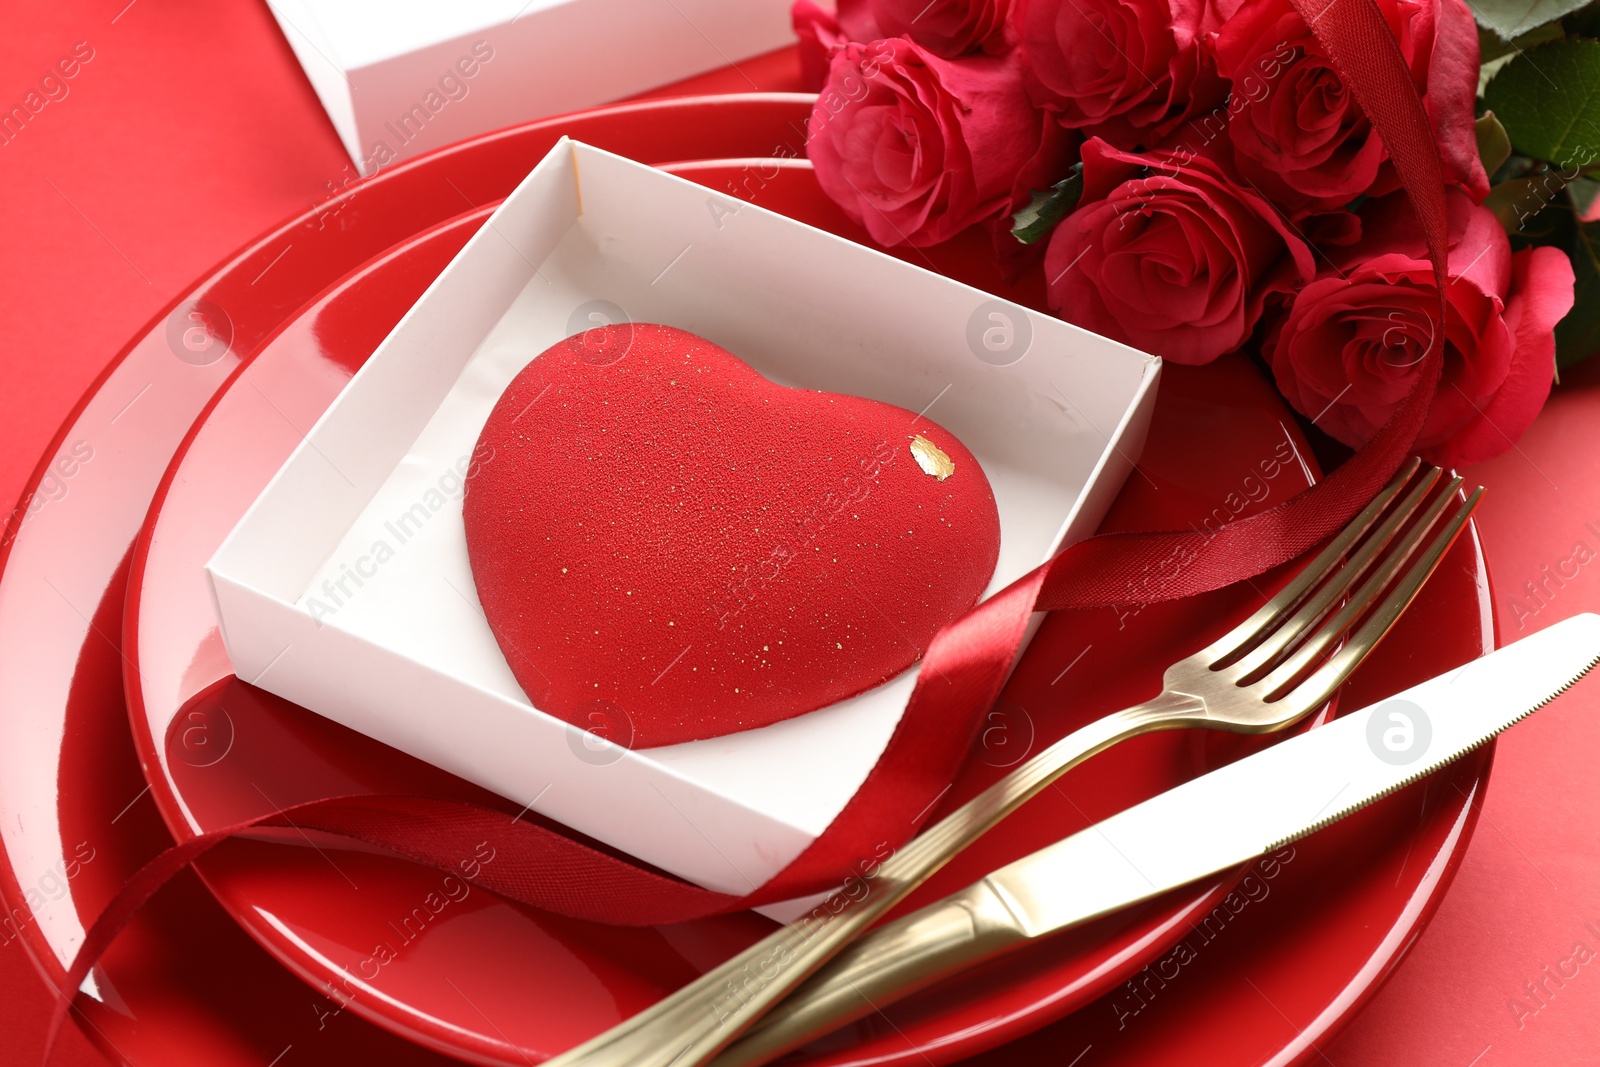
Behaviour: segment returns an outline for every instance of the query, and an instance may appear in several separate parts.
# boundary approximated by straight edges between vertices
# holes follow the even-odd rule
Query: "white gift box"
[[[460,0],[268,0],[271,9],[361,175],[369,175],[390,162],[504,126],[616,100],[782,47],[794,41],[787,0]]]
[[[533,707],[514,679],[477,603],[461,519],[462,476],[486,416],[511,378],[549,345],[604,318],[667,323],[708,337],[782,384],[860,395],[928,414],[967,445],[989,477],[999,512],[1002,548],[988,596],[1095,529],[1144,443],[1160,360],[807,225],[581,143],[562,141],[526,178],[409,311],[294,452],[207,565],[226,646],[239,677],[483,786],[672,873],[718,891],[745,893],[787,865],[831,822],[881,755],[915,681],[915,668],[862,695],[786,722],[719,738],[638,751],[606,744]]]

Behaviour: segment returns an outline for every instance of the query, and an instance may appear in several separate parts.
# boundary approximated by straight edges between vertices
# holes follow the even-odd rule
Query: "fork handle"
[[[987,880],[981,880],[929,906],[854,941],[712,1061],[711,1067],[752,1067],[769,1062],[820,1035],[843,1026],[1029,940],[1029,936]]]
[[[1094,720],[1036,755],[906,845],[868,877],[854,878],[816,909],[608,1031],[547,1062],[550,1067],[701,1067],[958,853],[1073,766],[1128,737],[1153,730],[1195,724],[1204,713],[1204,705],[1180,694],[1164,693],[1152,701]]]

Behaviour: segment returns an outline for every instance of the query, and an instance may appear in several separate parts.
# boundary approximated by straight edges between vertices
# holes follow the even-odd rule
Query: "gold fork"
[[[755,1067],[968,968],[1018,948],[1041,937],[1001,898],[985,878],[913,913],[872,929],[842,950],[713,1060],[710,1067]],[[1416,566],[1430,568],[1459,532],[1482,490],[1458,506],[1450,520],[1439,526]],[[1218,645],[1241,639],[1237,629]],[[1443,495],[1446,500],[1458,487],[1459,479]],[[1426,530],[1426,523],[1417,524],[1418,535]]]
[[[705,1064],[965,847],[1072,767],[1122,740],[1156,730],[1199,727],[1242,733],[1265,733],[1285,729],[1325,702],[1397,620],[1465,524],[1482,494],[1481,487],[1459,502],[1437,531],[1433,529],[1458,495],[1463,479],[1457,478],[1428,500],[1442,473],[1413,461],[1279,593],[1228,635],[1166,669],[1163,692],[1148,701],[1089,723],[1038,754],[919,836],[867,875],[853,879],[816,909],[621,1024],[554,1059],[550,1067],[698,1067]],[[1388,506],[1415,480],[1393,511]]]

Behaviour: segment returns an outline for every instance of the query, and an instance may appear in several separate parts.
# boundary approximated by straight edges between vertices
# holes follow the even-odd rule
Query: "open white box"
[[[369,175],[390,162],[500,127],[617,100],[783,47],[794,41],[788,0],[392,0],[268,0],[270,8],[361,175]]]
[[[782,868],[825,828],[864,779],[886,744],[914,683],[915,669],[851,700],[773,726],[709,740],[647,750],[593,749],[588,735],[530,706],[496,645],[475,596],[461,521],[460,472],[500,391],[530,359],[584,325],[595,301],[609,301],[635,321],[664,322],[704,335],[782,384],[867,396],[927,414],[959,437],[984,466],[997,501],[1003,540],[990,594],[1094,530],[1143,445],[1161,364],[1157,359],[833,235],[583,144],[563,140],[526,178],[403,318],[275,476],[208,565],[225,643],[238,676],[703,886],[744,893]],[[973,354],[994,314],[1006,315],[1033,340],[1020,360],[1000,367]]]

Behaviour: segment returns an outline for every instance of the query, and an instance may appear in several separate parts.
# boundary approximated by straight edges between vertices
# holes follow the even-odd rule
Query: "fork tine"
[[[1376,604],[1395,575],[1399,574],[1417,551],[1425,545],[1434,524],[1464,481],[1458,477],[1436,496],[1415,524],[1400,541],[1394,551],[1382,561],[1336,613],[1314,632],[1262,681],[1266,699],[1270,700],[1304,675],[1327,654],[1330,648],[1341,638]]]
[[[1418,523],[1411,538],[1368,579],[1342,610],[1286,662],[1261,682],[1269,701],[1292,694],[1295,701],[1308,708],[1320,704],[1342,684],[1389,630],[1416,595],[1465,526],[1485,491],[1481,486],[1473,490],[1437,529],[1424,539],[1459,491],[1464,479],[1457,477],[1449,484]],[[1342,648],[1296,686],[1293,682],[1363,615],[1367,616]],[[1383,590],[1408,562],[1409,566],[1384,596]]]
[[[1339,566],[1349,548],[1373,525],[1395,497],[1413,477],[1422,463],[1414,456],[1397,473],[1394,479],[1354,518],[1335,536],[1333,540],[1278,593],[1246,620],[1212,645],[1206,652],[1215,666],[1226,666],[1251,650],[1279,619],[1297,607],[1307,594]]]
[[[1342,684],[1391,629],[1395,621],[1405,610],[1464,528],[1486,490],[1479,486],[1461,504],[1435,537],[1433,542],[1389,595],[1375,607],[1371,615],[1341,649],[1306,682],[1305,686],[1321,689],[1330,694]],[[1317,698],[1316,703],[1321,703],[1325,696]]]
[[[1251,684],[1266,674],[1286,657],[1304,634],[1323,621],[1347,591],[1366,575],[1369,569],[1408,521],[1421,509],[1442,472],[1436,467],[1430,467],[1406,497],[1360,544],[1312,595],[1272,632],[1265,635],[1256,647],[1232,664],[1239,684]]]

